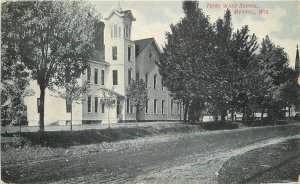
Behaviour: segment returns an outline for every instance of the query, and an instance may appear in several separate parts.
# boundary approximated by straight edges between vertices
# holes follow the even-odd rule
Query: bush
[[[5,137],[2,136],[1,139],[1,150],[3,151],[9,148],[20,148],[22,147],[31,145],[30,139],[29,141],[27,138],[19,136],[18,134],[14,134],[13,136]]]
[[[300,113],[298,113],[292,118],[295,120],[300,120]]]
[[[263,120],[249,121],[244,122],[245,125],[251,127],[265,126],[276,125],[284,125],[288,124],[288,122],[284,120],[276,120],[278,121],[271,120],[264,118]]]
[[[230,122],[222,122],[219,121],[215,122],[205,122],[200,124],[201,127],[206,130],[219,130],[230,129],[234,129],[238,128],[238,124]]]

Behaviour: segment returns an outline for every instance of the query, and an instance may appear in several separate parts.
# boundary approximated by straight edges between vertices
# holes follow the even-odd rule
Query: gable
[[[116,10],[115,9],[111,11],[106,18],[103,19],[108,20],[111,18],[111,17],[115,15],[121,18],[128,18],[132,21],[133,21],[137,20],[133,17],[131,10],[126,10],[124,11]]]
[[[135,42],[136,56],[137,57],[139,55],[145,50],[152,45],[158,53],[160,56],[161,52],[161,51],[156,42],[154,38],[147,38],[145,39],[137,40],[133,41]]]

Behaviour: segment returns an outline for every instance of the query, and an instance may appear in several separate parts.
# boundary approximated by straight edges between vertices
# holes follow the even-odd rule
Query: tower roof
[[[109,19],[115,14],[120,17],[123,18],[129,16],[132,20],[133,21],[137,20],[133,17],[131,10],[124,10],[124,11],[120,8],[117,10],[115,9],[110,12],[106,18],[103,19],[107,20]]]

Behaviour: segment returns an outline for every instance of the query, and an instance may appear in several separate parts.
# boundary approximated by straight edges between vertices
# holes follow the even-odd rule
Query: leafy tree
[[[18,44],[17,40],[13,38],[18,36],[16,29],[11,31],[3,25],[15,25],[15,22],[11,22],[2,12],[2,16],[1,23],[2,27],[1,32],[1,114],[2,120],[5,120],[4,124],[10,124],[20,123],[21,116],[23,115],[21,112],[24,107],[23,99],[24,97],[33,95],[34,92],[28,88],[29,84],[29,71],[27,70],[25,65],[22,61],[20,55],[20,50],[17,45]],[[14,17],[12,19],[17,17],[19,15],[10,15]]]
[[[70,128],[72,132],[72,128],[73,110],[73,103],[81,103],[85,98],[86,97],[82,96],[90,91],[90,84],[86,82],[82,85],[79,85],[77,81],[74,79],[69,82],[64,84],[63,86],[58,89],[60,90],[56,90],[58,95],[58,97],[65,99],[66,101],[67,110],[70,111],[71,115],[71,119]]]
[[[185,112],[184,117],[185,121],[189,111],[189,121],[198,121],[201,114],[205,107],[204,102],[208,96],[209,88],[212,80],[210,70],[211,64],[211,60],[213,56],[213,46],[211,43],[213,36],[213,30],[212,26],[209,22],[209,20],[198,6],[198,1],[184,1],[182,4],[185,16],[179,23],[170,26],[171,32],[166,32],[166,44],[163,48],[163,52],[159,64],[159,71],[164,81],[165,86],[171,91],[173,97],[178,100],[183,101],[185,105]]]
[[[255,52],[258,46],[256,37],[254,34],[250,35],[248,26],[245,26],[233,33],[232,32],[231,14],[230,10],[226,10],[223,19],[218,19],[214,25],[215,33],[214,39],[212,44],[215,45],[214,50],[214,58],[211,63],[214,63],[213,72],[214,80],[211,89],[211,94],[208,100],[209,106],[209,112],[212,113],[217,120],[219,115],[221,115],[221,121],[224,122],[229,109],[232,114],[232,118],[235,111],[239,110],[238,106],[245,107],[248,98],[246,92],[247,88],[245,85],[245,80],[247,80],[247,68],[251,66],[255,56]],[[238,104],[242,102],[245,105]]]
[[[1,82],[1,113],[2,121],[4,121],[3,124],[8,125],[6,124],[12,125],[19,124],[20,126],[20,132],[21,130],[21,124],[22,118],[24,115],[24,99],[25,97],[34,95],[34,91],[32,89],[28,88],[29,84],[29,80],[28,77],[21,78],[21,76],[17,75],[16,76],[12,77],[11,75],[10,80],[5,80]],[[13,74],[14,69],[10,70]]]
[[[268,76],[272,78],[273,90],[273,97],[267,107],[268,118],[273,121],[277,120],[280,116],[280,112],[286,107],[286,103],[291,101],[287,98],[294,100],[293,98],[297,98],[297,95],[293,92],[294,95],[289,96],[288,93],[293,91],[297,91],[297,89],[291,89],[297,86],[296,83],[296,78],[295,76],[288,67],[288,59],[287,54],[282,47],[275,45],[267,35],[261,43],[261,47],[259,57],[260,64]]]
[[[218,115],[221,115],[221,121],[225,122],[225,117],[229,108],[229,102],[232,98],[234,90],[233,85],[234,76],[235,74],[232,68],[235,68],[234,63],[230,56],[228,52],[231,48],[230,49],[231,43],[232,33],[231,12],[227,9],[224,15],[224,19],[218,19],[214,26],[215,28],[215,34],[213,42],[215,46],[214,50],[214,54],[215,58],[211,61],[214,65],[213,71],[213,75],[215,80],[213,82],[214,84],[211,89],[211,98],[208,99],[209,104],[209,112],[214,115],[216,121],[218,119]]]
[[[149,100],[146,88],[145,82],[141,79],[139,81],[131,80],[129,84],[129,86],[126,90],[126,97],[130,99],[130,101],[131,105],[135,106],[136,112],[136,117],[139,110],[143,110],[146,105],[147,101]],[[137,121],[137,116],[136,119]]]
[[[3,38],[8,42],[12,41],[15,45],[10,47],[16,54],[20,61],[30,70],[31,78],[37,80],[40,90],[40,97],[41,105],[39,121],[40,127],[40,131],[44,131],[44,105],[46,88],[51,89],[55,86],[61,86],[65,80],[65,73],[74,77],[79,77],[87,66],[88,59],[90,58],[94,47],[93,43],[93,28],[95,17],[95,9],[84,1],[40,1],[8,2],[2,3],[2,20],[1,25]]]

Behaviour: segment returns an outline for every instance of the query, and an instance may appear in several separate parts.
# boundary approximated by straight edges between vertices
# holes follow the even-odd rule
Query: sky
[[[226,1],[205,1],[201,0],[199,3],[199,7],[203,10],[204,14],[210,17],[210,22],[215,22],[218,18],[222,18],[226,9],[223,5],[231,4],[232,20],[234,30],[242,28],[243,25],[248,25],[251,33],[254,33],[258,38],[259,43],[267,34],[275,44],[284,48],[287,53],[290,60],[290,66],[294,67],[296,52],[296,45],[300,43],[300,0],[292,0],[280,1],[276,0],[254,1],[236,1],[232,0]],[[169,24],[177,24],[184,15],[181,1],[177,0],[159,1],[147,1],[143,0],[135,1],[124,0],[122,1],[91,1],[104,19],[112,9],[116,9],[120,6],[123,10],[131,10],[136,20],[133,24],[132,33],[132,40],[154,37],[159,46],[162,47],[165,42],[165,32],[170,31]],[[234,11],[244,11],[256,14],[235,14]],[[260,11],[265,13],[260,14]]]

